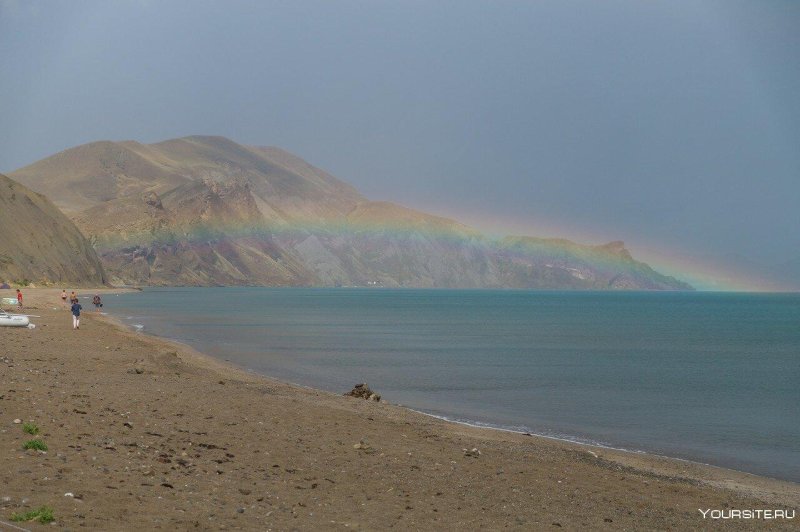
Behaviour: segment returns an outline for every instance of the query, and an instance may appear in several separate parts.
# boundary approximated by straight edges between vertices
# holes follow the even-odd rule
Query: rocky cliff
[[[566,241],[518,237],[493,240],[460,223],[385,202],[370,202],[352,187],[291,154],[277,148],[243,146],[222,137],[189,137],[147,145],[134,142],[98,142],[70,149],[12,173],[14,178],[49,196],[69,215],[97,250],[113,282],[128,284],[181,285],[229,285],[471,287],[622,289],[691,289],[687,284],[662,275],[634,260],[621,243],[589,247]]]

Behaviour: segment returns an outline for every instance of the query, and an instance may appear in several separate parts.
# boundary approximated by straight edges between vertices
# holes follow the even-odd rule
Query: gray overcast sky
[[[284,147],[358,187],[365,195],[451,216],[485,229],[572,238],[591,243],[623,238],[636,250],[708,256],[735,254],[757,261],[779,263],[800,257],[800,6],[795,0],[481,1],[176,1],[48,2],[0,0],[0,171],[7,172],[67,147],[99,139],[154,141],[192,134],[220,134],[244,143]]]

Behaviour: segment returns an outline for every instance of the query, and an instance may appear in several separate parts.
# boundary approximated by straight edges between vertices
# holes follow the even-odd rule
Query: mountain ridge
[[[459,222],[385,201],[370,201],[350,185],[281,148],[244,146],[222,136],[193,136],[151,143],[101,141],[70,148],[11,173],[12,177],[56,199],[55,203],[74,220],[96,249],[114,282],[125,284],[188,285],[240,284],[308,286],[385,286],[483,288],[689,289],[690,285],[660,274],[632,257],[621,241],[591,247],[564,240],[529,237],[490,238]]]

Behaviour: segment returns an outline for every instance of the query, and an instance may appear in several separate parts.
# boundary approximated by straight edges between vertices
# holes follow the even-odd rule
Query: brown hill
[[[254,148],[240,145],[222,137],[196,136],[145,145],[134,141],[116,142],[102,141],[71,148],[13,172],[12,178],[48,196],[65,212],[74,213],[111,201],[141,196],[145,193],[164,194],[182,185],[205,181],[229,182],[234,179],[248,182],[262,213],[268,218],[303,219],[320,219],[344,215],[365,199],[355,189],[324,172],[277,148]]]
[[[236,284],[273,285],[564,288],[625,289],[629,288],[684,289],[689,287],[637,263],[619,242],[597,247],[540,239],[492,240],[461,223],[386,202],[370,202],[347,184],[280,148],[243,146],[223,137],[194,136],[146,145],[136,142],[97,142],[67,150],[14,172],[11,176],[48,195],[69,214],[98,251],[113,282],[126,284],[191,285]]]
[[[93,248],[73,223],[45,197],[0,174],[0,280],[13,282],[19,284],[27,281],[44,284],[67,284],[95,285],[105,283],[103,268]]]
[[[145,191],[167,191],[188,180],[131,149],[136,143],[118,143],[102,141],[79,146],[61,152],[11,173],[14,179],[47,196],[65,213],[74,213],[107,201],[139,195]]]

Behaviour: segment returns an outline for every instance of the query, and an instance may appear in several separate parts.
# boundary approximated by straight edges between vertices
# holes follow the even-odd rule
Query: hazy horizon
[[[800,133],[799,4],[791,2],[474,2],[149,2],[0,2],[0,118],[0,172],[6,173],[67,148],[97,140],[135,140],[146,143],[195,134],[222,135],[244,144],[281,146],[350,183],[371,199],[387,200],[456,219],[485,231],[568,238],[589,244],[624,239],[636,256],[677,275],[723,276],[781,264],[800,280]]]

